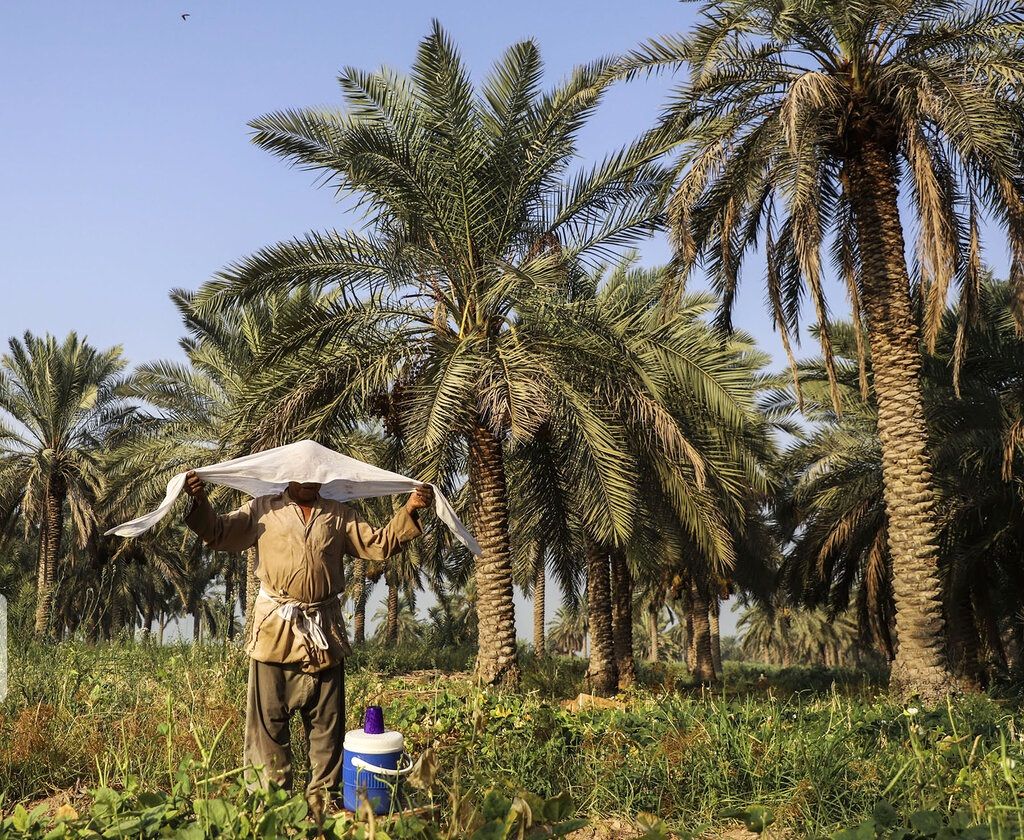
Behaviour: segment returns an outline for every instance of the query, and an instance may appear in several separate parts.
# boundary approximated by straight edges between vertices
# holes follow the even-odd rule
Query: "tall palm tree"
[[[923,382],[935,480],[939,493],[940,552],[943,602],[950,632],[949,649],[958,673],[982,684],[990,677],[978,651],[985,648],[996,671],[1008,665],[1001,637],[1016,626],[1012,617],[1020,609],[1022,585],[1018,562],[1024,507],[1017,477],[1024,468],[1024,450],[1015,432],[1021,421],[1024,345],[1010,317],[1009,284],[986,282],[979,291],[979,323],[969,330],[969,342],[958,366],[954,364],[960,339],[959,311],[949,308],[934,353],[924,359]],[[849,324],[833,324],[832,329],[843,414],[837,417],[828,400],[827,376],[820,358],[799,364],[804,411],[815,427],[790,447],[779,464],[787,480],[779,497],[778,513],[785,541],[790,543],[780,579],[792,599],[809,607],[826,606],[835,614],[855,604],[859,621],[888,659],[893,657],[892,626],[891,560],[886,541],[888,522],[884,504],[882,458],[874,399],[863,400],[858,391],[855,341]],[[791,392],[774,395],[776,409],[796,408],[796,397]]]
[[[67,515],[77,543],[83,546],[96,528],[96,501],[101,480],[100,453],[108,438],[126,423],[133,411],[118,392],[126,362],[119,346],[101,352],[71,333],[61,342],[52,336],[38,337],[27,331],[22,339],[10,338],[8,351],[0,359],[0,510],[19,511],[27,535],[33,527],[38,530],[39,554],[36,594],[35,633],[40,637],[51,634],[52,597],[63,546]]]
[[[714,306],[710,295],[665,298],[666,270],[639,268],[628,258],[611,270],[594,273],[578,289],[574,308],[550,308],[549,333],[573,334],[581,351],[566,356],[578,392],[589,393],[602,422],[581,433],[572,404],[552,397],[546,422],[513,454],[526,468],[515,473],[517,520],[526,520],[521,546],[543,541],[561,568],[585,569],[590,638],[590,681],[595,691],[608,694],[632,680],[632,581],[627,552],[654,571],[654,557],[691,548],[715,568],[732,569],[735,535],[743,531],[743,496],[768,488],[759,460],[763,424],[755,411],[756,371],[765,358],[708,326],[701,318]],[[621,478],[603,469],[594,452],[617,449]],[[677,539],[665,542],[666,527]]]
[[[661,152],[645,140],[611,156],[587,171],[571,174],[578,134],[596,109],[608,80],[608,61],[581,67],[551,92],[541,93],[542,63],[535,43],[527,40],[508,49],[478,93],[453,43],[437,23],[421,43],[410,75],[347,69],[340,76],[345,112],[312,109],[278,112],[252,121],[258,146],[319,173],[340,195],[352,197],[365,214],[364,232],[314,234],[269,247],[225,269],[199,293],[200,302],[211,311],[303,282],[332,292],[334,304],[314,306],[280,336],[274,376],[254,385],[252,406],[264,420],[304,422],[313,435],[331,424],[352,427],[369,416],[380,417],[408,450],[408,461],[420,477],[451,490],[464,474],[470,482],[471,521],[483,551],[475,564],[479,636],[478,673],[486,682],[514,686],[518,681],[505,447],[534,434],[556,396],[571,406],[578,427],[600,437],[601,417],[565,373],[572,370],[573,337],[547,329],[558,307],[570,307],[573,290],[586,265],[649,233],[659,222],[654,199],[664,183],[664,170],[650,162]],[[600,453],[601,468],[625,485],[614,446]]]
[[[682,143],[679,177],[669,208],[679,258],[689,267],[703,257],[723,300],[726,321],[735,298],[742,259],[763,234],[771,309],[787,350],[797,327],[804,284],[816,309],[826,369],[834,380],[820,250],[829,240],[857,322],[864,320],[877,402],[899,650],[891,672],[891,686],[899,692],[937,699],[952,686],[943,647],[934,484],[929,460],[920,381],[922,331],[917,310],[924,312],[923,338],[933,347],[951,285],[960,285],[964,328],[974,320],[981,270],[979,217],[985,209],[1004,227],[1013,256],[1013,277],[1019,300],[1024,289],[1024,200],[1021,196],[1023,106],[1018,89],[1024,70],[1024,11],[1018,3],[951,0],[716,0],[705,5],[692,37],[652,39],[619,67],[623,74],[687,64],[689,72],[658,132],[673,135]],[[919,231],[911,283],[898,197],[902,188]]]

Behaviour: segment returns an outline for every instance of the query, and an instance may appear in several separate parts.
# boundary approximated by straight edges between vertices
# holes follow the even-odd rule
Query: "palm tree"
[[[664,184],[663,170],[649,162],[660,153],[645,140],[611,156],[588,171],[569,176],[579,131],[596,109],[608,80],[608,61],[581,67],[563,84],[546,94],[540,92],[542,66],[536,44],[527,40],[508,49],[478,93],[454,45],[437,23],[421,44],[410,75],[345,69],[340,79],[346,112],[309,109],[274,113],[252,122],[257,145],[318,173],[342,195],[351,196],[365,212],[365,232],[313,234],[270,247],[223,270],[198,296],[208,312],[302,283],[331,291],[335,303],[314,306],[279,336],[274,374],[254,383],[251,404],[271,435],[269,418],[314,434],[332,425],[350,429],[368,418],[379,418],[408,451],[408,461],[421,477],[452,491],[460,476],[468,475],[473,526],[483,551],[475,563],[479,636],[478,673],[486,682],[514,686],[518,680],[505,448],[530,437],[544,420],[553,398],[572,406],[578,428],[600,435],[600,417],[564,373],[572,370],[573,336],[548,330],[560,307],[566,309],[586,265],[650,232],[658,223],[654,198]],[[600,454],[603,469],[622,479],[613,447]]]
[[[424,627],[416,616],[416,603],[412,593],[409,589],[400,594],[397,586],[389,590],[389,599],[373,616],[377,628],[376,636],[388,645],[405,644],[421,638]],[[391,592],[396,593],[392,604]]]
[[[545,626],[546,616],[546,568],[543,544],[539,542],[535,544],[535,554],[532,585],[531,589],[533,613],[533,644],[535,654],[539,657],[544,657],[546,653]]]
[[[125,424],[133,411],[117,392],[126,363],[119,346],[100,352],[71,333],[60,343],[52,336],[38,337],[27,331],[22,339],[10,338],[8,351],[0,360],[0,510],[19,511],[27,535],[33,527],[38,530],[39,547],[36,595],[35,634],[42,638],[52,631],[52,597],[64,541],[65,519],[68,514],[76,542],[83,546],[96,528],[96,501],[101,480],[100,453],[108,437]]]
[[[575,308],[550,310],[550,332],[577,336],[577,346],[595,348],[569,357],[578,392],[590,393],[600,424],[581,431],[570,403],[551,398],[548,417],[529,440],[513,449],[517,544],[525,546],[543,542],[565,592],[575,592],[576,578],[585,578],[590,637],[590,681],[597,693],[610,693],[632,681],[632,564],[646,574],[657,574],[659,556],[677,565],[683,555],[704,557],[708,568],[732,569],[737,538],[745,530],[744,496],[766,492],[768,485],[762,465],[766,426],[754,410],[759,368],[765,360],[738,336],[728,339],[701,320],[714,304],[709,295],[664,298],[671,276],[663,269],[639,269],[632,257],[589,276],[589,285],[579,284]],[[610,449],[618,450],[618,473],[609,472],[594,454]]]
[[[1020,609],[1022,584],[1018,561],[1024,509],[1015,479],[1024,464],[1024,453],[1015,431],[1020,426],[1024,345],[1011,319],[1009,284],[986,282],[979,291],[979,323],[969,330],[969,343],[957,367],[954,363],[960,341],[959,313],[953,307],[947,312],[934,355],[925,356],[923,372],[925,403],[937,489],[943,603],[950,631],[949,650],[959,675],[984,684],[993,670],[1006,670],[1007,660],[1002,637],[1016,628],[1012,616]],[[787,479],[777,505],[784,541],[790,543],[780,580],[794,602],[839,613],[855,604],[857,618],[889,660],[893,657],[891,561],[886,540],[888,522],[884,504],[881,448],[876,432],[877,414],[873,399],[863,400],[858,392],[855,342],[849,324],[832,324],[837,378],[844,413],[837,417],[828,400],[827,376],[821,359],[801,362],[799,372],[805,413],[815,428],[789,448],[779,465]],[[796,409],[796,397],[790,391],[773,397],[776,409]],[[978,658],[981,648],[987,652],[990,668]]]
[[[669,211],[679,257],[688,267],[704,256],[713,282],[722,294],[726,322],[735,297],[742,257],[764,234],[768,291],[774,318],[787,350],[798,327],[800,294],[805,283],[815,307],[826,369],[835,380],[819,251],[828,240],[847,288],[855,322],[864,321],[877,403],[899,649],[890,675],[893,689],[931,699],[945,694],[952,685],[944,654],[934,487],[929,459],[920,380],[922,331],[917,309],[924,311],[923,337],[934,347],[951,284],[960,283],[963,330],[974,320],[981,272],[979,215],[986,210],[1004,227],[1013,256],[1013,279],[1019,291],[1024,283],[1024,201],[1020,194],[1023,105],[1018,90],[1024,67],[1024,13],[1019,4],[934,0],[716,0],[705,5],[692,37],[655,39],[633,53],[619,69],[623,74],[686,64],[690,72],[658,132],[678,137],[683,150]],[[902,186],[919,230],[912,288],[897,195]]]
[[[545,657],[547,647],[545,634],[547,579],[547,554],[543,537],[540,533],[539,518],[516,508],[522,508],[523,492],[512,493],[511,530],[514,549],[513,579],[524,595],[532,599],[533,645],[535,655],[539,658]],[[515,479],[513,465],[511,487],[519,487]]]
[[[554,617],[548,628],[548,639],[552,650],[563,655],[573,655],[584,651],[588,634],[588,622],[585,608],[581,605],[574,607],[563,605],[557,609]]]

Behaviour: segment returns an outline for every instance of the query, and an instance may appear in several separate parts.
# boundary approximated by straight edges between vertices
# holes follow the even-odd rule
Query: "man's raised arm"
[[[416,487],[405,504],[387,524],[379,528],[375,528],[352,509],[345,527],[347,542],[346,553],[364,559],[378,561],[385,560],[399,551],[402,545],[421,535],[422,531],[418,519],[420,510],[433,504],[433,489],[428,485]]]
[[[206,545],[215,550],[239,553],[255,545],[258,534],[252,511],[252,506],[255,500],[250,500],[235,511],[222,515],[217,515],[207,497],[205,483],[193,470],[187,473],[184,488],[191,498],[191,503],[184,520],[187,526],[201,537]]]

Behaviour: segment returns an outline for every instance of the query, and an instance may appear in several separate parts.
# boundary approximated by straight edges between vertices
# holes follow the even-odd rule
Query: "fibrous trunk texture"
[[[590,648],[590,660],[587,677],[595,694],[606,696],[614,694],[618,687],[618,670],[616,661],[612,623],[609,560],[609,552],[589,538],[586,542],[587,570],[587,590]]]
[[[612,614],[615,656],[618,670],[618,685],[620,689],[628,688],[636,683],[636,673],[633,648],[633,622],[632,605],[633,589],[632,578],[625,552],[615,548],[611,553]]]
[[[488,428],[479,423],[474,428],[470,443],[469,470],[473,499],[473,520],[482,554],[475,558],[475,578],[477,594],[478,638],[477,675],[486,683],[514,689],[519,684],[520,672],[517,655],[511,555],[509,541],[507,487],[501,444]]]
[[[938,530],[920,377],[922,361],[919,327],[911,303],[897,193],[898,176],[893,155],[875,135],[865,134],[847,163],[848,186],[856,225],[861,269],[861,282],[878,413],[878,432],[882,449],[884,495],[896,617],[897,654],[891,670],[890,688],[903,697],[916,695],[928,703],[946,695],[954,685],[946,661],[936,538]]]
[[[699,683],[709,685],[716,682],[716,674],[712,659],[712,651],[708,603],[706,598],[698,585],[694,581],[690,587],[692,610],[691,610],[693,634],[694,664],[693,674]]]
[[[37,578],[37,600],[35,620],[35,633],[38,639],[51,636],[52,620],[52,603],[57,564],[61,549],[63,530],[64,502],[67,490],[63,480],[60,476],[55,476],[50,479],[44,502],[44,514],[45,518],[42,535],[42,547]]]
[[[365,644],[365,614],[367,594],[366,577],[366,560],[355,558],[353,564],[353,575],[355,579],[355,584],[353,596],[354,605],[353,630],[353,643],[357,645]]]
[[[396,581],[389,577],[386,578],[387,588],[387,615],[384,637],[389,646],[397,643],[398,635],[399,601],[399,587]]]
[[[533,630],[535,655],[539,657],[545,656],[546,652],[545,625],[546,593],[546,570],[542,551],[538,548],[535,560],[533,588]]]
[[[681,603],[684,614],[686,637],[687,653],[687,668],[691,674],[695,673],[696,667],[696,648],[693,617],[694,609],[691,587],[688,583],[682,594]]]
[[[723,672],[722,667],[720,630],[720,601],[716,595],[711,597],[709,613],[711,644],[711,653],[713,666],[716,674],[721,677]]]
[[[650,638],[650,645],[648,661],[653,663],[658,661],[659,652],[658,647],[659,638],[658,621],[658,607],[652,602],[647,609],[648,634]]]

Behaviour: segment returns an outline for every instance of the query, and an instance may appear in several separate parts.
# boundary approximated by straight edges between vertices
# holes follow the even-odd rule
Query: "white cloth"
[[[320,602],[312,604],[303,604],[296,601],[284,600],[273,595],[261,585],[256,598],[272,601],[280,606],[275,612],[282,620],[292,623],[295,633],[313,646],[321,650],[328,650],[328,644],[321,620],[321,608],[343,597],[340,593]]]
[[[409,492],[424,483],[365,463],[329,449],[311,440],[305,440],[194,470],[205,482],[227,486],[255,497],[281,493],[291,481],[321,483],[320,496],[338,501],[385,496]],[[168,482],[166,495],[159,507],[147,514],[112,528],[104,533],[134,538],[151,528],[167,514],[183,488],[186,473],[178,473]],[[475,554],[482,554],[479,544],[459,519],[448,501],[438,489],[434,488],[435,511],[438,517],[453,533],[458,540]]]

